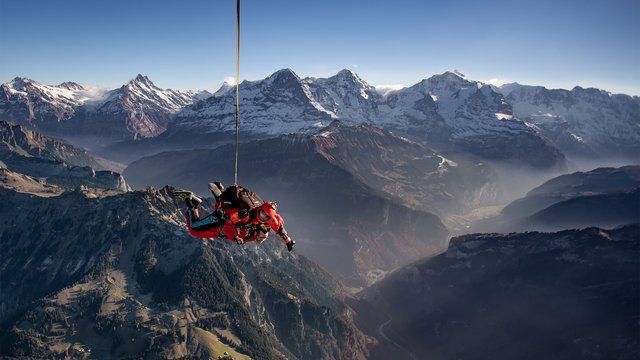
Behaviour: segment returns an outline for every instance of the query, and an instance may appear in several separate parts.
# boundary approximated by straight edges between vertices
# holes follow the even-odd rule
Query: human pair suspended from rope
[[[176,189],[172,193],[185,202],[187,209],[185,216],[188,228],[192,236],[200,238],[213,238],[222,237],[240,244],[251,241],[264,242],[271,229],[284,241],[289,252],[293,249],[295,241],[289,237],[284,227],[284,222],[282,218],[277,212],[277,204],[273,202],[265,202],[256,194],[241,186],[229,186],[226,190],[220,182],[208,183],[209,188],[216,200],[214,211],[205,217],[200,217],[198,207],[202,200],[191,191]]]

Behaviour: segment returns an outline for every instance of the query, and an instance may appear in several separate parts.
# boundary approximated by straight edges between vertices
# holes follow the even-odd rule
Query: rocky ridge
[[[165,191],[148,190],[102,196],[80,190],[45,199],[0,188],[5,204],[0,214],[3,225],[0,229],[0,271],[4,280],[0,285],[0,321],[3,325],[2,354],[17,357],[66,356],[76,358],[115,358],[144,356],[149,358],[216,357],[227,351],[239,359],[351,358],[366,359],[368,340],[352,324],[349,309],[340,298],[347,295],[325,272],[303,257],[290,253],[270,240],[261,246],[249,244],[243,247],[223,240],[207,241],[192,238],[185,229],[183,216]],[[23,209],[17,214],[12,210],[17,207]]]

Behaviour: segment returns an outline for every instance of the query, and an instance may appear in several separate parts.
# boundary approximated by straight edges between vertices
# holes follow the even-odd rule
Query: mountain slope
[[[11,281],[0,283],[0,322],[2,326],[2,355],[32,357],[53,356],[113,358],[134,357],[169,358],[186,357],[216,357],[227,351],[241,359],[250,357],[256,359],[335,358],[366,359],[366,339],[353,325],[339,285],[317,266],[300,256],[285,252],[271,240],[260,246],[249,244],[242,247],[227,241],[202,241],[192,238],[185,229],[183,216],[164,191],[149,190],[102,197],[90,192],[77,191],[46,199],[0,189],[0,194],[7,205],[0,210],[0,246],[2,279],[11,276]],[[23,209],[16,214],[13,209]]]
[[[640,192],[640,166],[626,166],[619,168],[600,168],[585,172],[578,172],[556,177],[533,189],[524,197],[514,201],[504,208],[499,216],[477,225],[476,231],[513,231],[536,230],[544,231],[593,226],[612,227],[640,221]]]
[[[635,225],[615,230],[593,228],[552,233],[498,234],[474,234],[452,239],[447,252],[434,258],[418,262],[394,273],[366,292],[365,305],[372,307],[379,318],[380,327],[369,325],[369,331],[383,340],[386,336],[391,342],[387,347],[372,350],[371,359],[385,359],[392,355],[398,359],[422,358],[439,359],[463,358],[468,359],[507,358],[532,359],[548,358],[631,359],[638,357],[638,305],[640,299],[639,225]]]
[[[0,86],[0,120],[6,120],[27,126],[45,134],[58,136],[93,149],[118,140],[154,137],[165,131],[171,115],[202,95],[193,91],[187,92],[161,89],[154,85],[146,76],[140,75],[118,89],[106,92],[87,89],[75,83],[66,83],[56,86],[44,85],[29,79],[17,78]]]
[[[276,72],[264,80],[251,82],[245,81],[240,84],[240,109],[239,118],[242,129],[248,133],[274,135],[299,131],[323,124],[327,125],[331,121],[331,117],[313,98],[308,87],[291,69],[284,69]],[[176,119],[166,137],[172,137],[174,133],[178,134],[183,133],[187,136],[194,133],[217,133],[231,132],[235,130],[235,92],[227,92],[220,95],[195,103],[176,114]]]
[[[494,170],[476,158],[465,154],[455,153],[440,154],[424,145],[387,131],[367,125],[348,126],[335,122],[330,126],[309,137],[316,151],[330,162],[339,166],[355,176],[355,178],[372,188],[400,201],[410,207],[431,212],[443,218],[452,213],[457,214],[466,212],[475,207],[496,203],[502,200],[502,195]]]
[[[108,162],[95,158],[86,151],[47,137],[35,132],[24,129],[20,126],[0,121],[0,167],[34,178],[44,178],[48,184],[74,188],[81,185],[125,191],[130,189],[120,174],[107,170],[96,171],[95,169],[101,169]]]
[[[503,85],[500,90],[513,108],[514,115],[535,125],[565,153],[573,157],[584,158],[621,158],[638,162],[640,131],[638,126],[640,110],[640,98],[619,94],[612,94],[596,89],[576,87],[570,91],[559,89],[550,90],[543,87],[527,86],[515,83]]]
[[[474,81],[469,80],[457,73],[446,72],[432,77],[407,89],[400,90],[398,94],[411,91],[423,95],[426,100],[430,97],[433,101],[436,112],[445,122],[436,121],[436,128],[445,127],[450,134],[448,141],[462,149],[490,160],[517,162],[541,169],[547,169],[562,166],[564,159],[563,155],[535,131],[524,122],[513,117],[511,106],[505,100],[502,95],[494,91],[490,86]],[[435,132],[435,136],[425,135],[429,138],[436,140],[441,134]]]
[[[348,127],[334,124],[333,132],[321,132],[316,135],[292,135],[241,144],[239,158],[240,183],[261,195],[264,199],[278,201],[288,230],[298,243],[298,250],[318,263],[347,284],[354,286],[360,286],[376,279],[380,273],[441,250],[446,240],[447,231],[438,216],[423,209],[436,208],[441,204],[455,210],[462,200],[454,198],[447,190],[454,194],[461,194],[446,184],[448,177],[459,177],[469,174],[477,175],[476,182],[470,180],[467,199],[492,198],[491,171],[485,167],[452,166],[444,163],[442,158],[423,146],[368,126]],[[213,150],[180,151],[163,153],[134,162],[123,173],[135,188],[149,185],[162,186],[169,183],[207,195],[206,182],[233,179],[234,146],[224,146]],[[418,185],[411,184],[412,179],[420,179]],[[434,190],[420,196],[420,190]],[[385,147],[394,145],[394,151]],[[420,200],[427,202],[418,207]]]
[[[79,85],[71,82],[61,84],[57,86],[46,86],[30,79],[16,77],[11,81],[0,86],[0,120],[11,120],[23,123],[27,123],[37,128],[47,128],[48,124],[65,121],[74,116],[76,108],[83,104],[90,96],[90,92]]]

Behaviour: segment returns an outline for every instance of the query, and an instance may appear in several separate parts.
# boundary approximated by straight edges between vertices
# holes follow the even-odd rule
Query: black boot
[[[175,190],[171,193],[180,199],[185,202],[186,206],[190,209],[194,209],[198,207],[202,200],[196,196],[190,191],[178,189]]]

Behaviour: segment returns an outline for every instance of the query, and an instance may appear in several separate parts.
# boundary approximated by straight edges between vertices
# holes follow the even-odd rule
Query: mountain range
[[[166,130],[171,114],[207,94],[202,92],[165,90],[157,87],[145,76],[140,75],[118,89],[107,91],[84,87],[76,83],[66,82],[56,86],[44,85],[30,79],[16,78],[0,87],[0,119],[24,125],[34,130],[50,135],[58,136],[76,141],[83,145],[94,149],[98,146],[125,139],[137,139],[157,136]]]
[[[430,77],[412,86],[382,94],[351,71],[343,70],[330,78],[301,78],[289,69],[282,69],[263,80],[243,81],[240,85],[240,126],[243,140],[291,133],[329,126],[333,120],[355,125],[365,123],[412,136],[441,151],[463,151],[490,161],[506,162],[536,169],[563,169],[566,156],[589,156],[593,158],[621,158],[637,162],[637,153],[640,134],[637,124],[640,117],[640,98],[623,95],[613,95],[601,90],[576,88],[569,91],[509,84],[499,88],[468,79],[458,72],[448,72]],[[185,92],[160,89],[140,74],[128,84],[97,97],[88,97],[88,90],[72,82],[50,87],[28,79],[18,78],[1,86],[0,93],[0,119],[8,120],[97,149],[107,146],[107,152],[127,163],[142,155],[174,148],[212,147],[231,140],[235,121],[235,93],[226,84],[214,94],[191,91]]]

